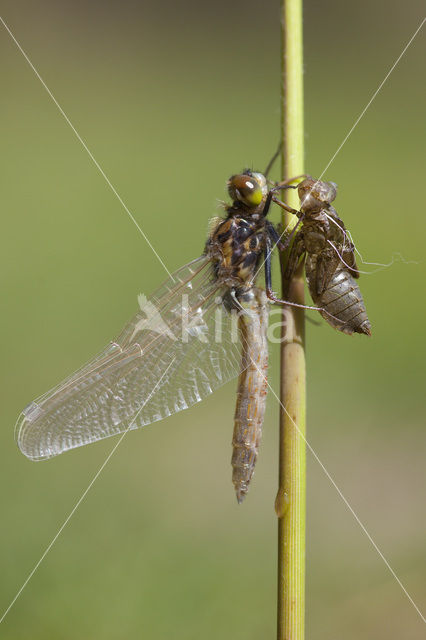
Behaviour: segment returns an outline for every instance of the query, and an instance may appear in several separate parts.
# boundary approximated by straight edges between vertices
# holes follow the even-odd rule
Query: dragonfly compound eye
[[[253,175],[239,174],[231,177],[228,181],[228,191],[230,196],[234,202],[237,201],[241,202],[249,207],[256,207],[261,204],[263,198],[264,192],[260,183]]]

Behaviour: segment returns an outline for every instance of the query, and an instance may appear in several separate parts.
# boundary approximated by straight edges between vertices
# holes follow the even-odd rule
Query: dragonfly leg
[[[268,296],[268,291],[272,292],[272,285],[271,262],[271,256],[272,248],[271,238],[268,232],[265,237],[265,259],[264,261],[265,283],[267,294]]]
[[[333,315],[326,309],[322,307],[313,306],[301,304],[278,298],[274,292],[270,289],[266,288],[266,294],[268,299],[272,302],[278,304],[291,306],[308,310],[313,310],[321,312],[341,324],[345,323],[342,319],[337,317]]]
[[[271,301],[278,304],[287,305],[318,310],[318,307],[309,307],[295,303],[280,299],[275,294],[272,289],[271,261],[271,250],[272,250],[270,237],[269,239],[268,235],[266,239],[265,256],[265,285],[267,298]]]
[[[262,217],[265,217],[268,213],[270,208],[271,202],[275,203],[283,209],[294,215],[299,216],[301,215],[301,212],[287,205],[277,198],[275,197],[275,193],[280,190],[280,187],[273,187],[268,193],[265,202],[264,207],[262,213]]]
[[[299,307],[306,308],[311,308],[318,311],[318,307],[309,307],[295,303],[280,299],[275,294],[272,289],[271,257],[272,247],[271,238],[267,233],[265,240],[265,259],[264,263],[265,271],[265,282],[266,294],[269,300],[275,303],[280,304],[286,304]]]
[[[325,308],[301,304],[279,298],[272,289],[271,258],[272,245],[271,244],[271,238],[267,234],[265,244],[265,286],[267,298],[272,302],[276,304],[291,306],[308,310],[313,310],[322,312],[341,323],[343,321],[329,313]],[[293,261],[297,264],[304,249],[302,243],[297,243],[300,244],[296,252],[294,246],[292,251],[293,255]],[[294,268],[290,264],[290,273],[294,272]]]
[[[266,227],[267,232],[271,239],[273,244],[272,249],[276,246],[278,247],[279,251],[283,252],[288,248],[291,242],[295,235],[300,223],[302,222],[305,215],[302,212],[296,224],[292,229],[290,233],[287,236],[285,229],[280,235],[272,224],[268,220]],[[285,236],[284,242],[280,241],[283,236]]]
[[[273,195],[272,196],[272,201],[286,211],[295,215],[298,217],[302,215],[300,211],[293,208],[289,206],[277,198]]]
[[[285,250],[287,245],[286,242],[286,238],[284,244],[280,239],[286,234],[284,232],[280,234],[271,222],[267,221],[266,224],[266,230],[269,237],[272,242],[272,246],[271,250],[276,247],[281,251]]]
[[[279,181],[276,185],[277,187],[286,188],[296,188],[299,186],[297,185],[291,185],[291,183],[298,179],[310,177],[306,174],[300,174],[290,178],[285,179],[287,180]]]
[[[282,148],[282,141],[280,141],[276,151],[275,152],[268,164],[263,174],[266,178],[267,177],[274,164],[280,153]]]
[[[309,310],[326,311],[322,308],[301,304],[281,299],[270,289],[267,288],[266,291],[267,298],[272,302],[277,304],[286,305],[292,306]]]

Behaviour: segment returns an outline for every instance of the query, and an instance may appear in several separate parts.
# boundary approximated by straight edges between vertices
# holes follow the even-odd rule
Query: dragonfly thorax
[[[260,259],[265,247],[264,230],[265,223],[263,218],[257,219],[248,219],[233,212],[226,220],[222,220],[213,230],[207,243],[207,253],[212,257],[217,277],[231,286],[250,288],[254,283],[256,273]]]

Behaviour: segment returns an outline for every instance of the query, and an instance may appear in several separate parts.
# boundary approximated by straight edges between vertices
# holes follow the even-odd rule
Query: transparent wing
[[[121,334],[96,357],[56,387],[27,406],[19,417],[16,428],[18,446],[27,457],[34,460],[49,458],[71,449],[157,421],[197,403],[240,372],[240,349],[234,315],[226,311],[226,296],[228,289],[215,280],[210,260],[204,256],[181,268],[148,299],[139,299],[141,309],[125,327]]]

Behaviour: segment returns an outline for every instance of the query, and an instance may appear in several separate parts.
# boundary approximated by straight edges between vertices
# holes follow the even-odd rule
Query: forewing
[[[140,300],[141,309],[125,327],[116,340],[112,342],[96,357],[56,387],[27,406],[19,417],[16,427],[18,446],[27,457],[34,460],[49,458],[71,449],[157,421],[197,403],[240,372],[240,349],[234,315],[226,310],[224,300],[228,289],[217,283],[209,259],[203,256],[180,269],[149,298]]]

